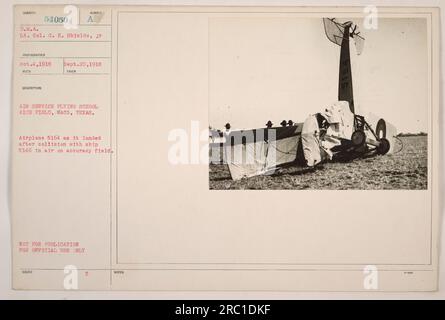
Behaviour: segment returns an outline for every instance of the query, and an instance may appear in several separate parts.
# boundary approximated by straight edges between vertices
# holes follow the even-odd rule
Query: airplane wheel
[[[351,137],[351,142],[352,140],[353,145],[357,147],[362,146],[365,144],[366,140],[366,134],[362,131],[356,130],[358,131],[354,131]]]
[[[382,155],[386,154],[390,149],[390,142],[385,138],[383,138],[379,140],[380,143],[378,147],[377,148],[377,152]]]
[[[378,138],[379,139],[386,138],[386,124],[385,120],[381,119],[377,122],[376,129],[376,131],[375,131]]]

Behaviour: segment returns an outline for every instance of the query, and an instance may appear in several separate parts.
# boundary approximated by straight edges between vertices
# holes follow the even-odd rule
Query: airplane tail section
[[[354,98],[353,92],[351,63],[350,54],[350,39],[353,38],[358,56],[362,53],[364,42],[364,38],[359,35],[358,26],[349,21],[344,23],[339,23],[333,18],[323,18],[327,38],[332,42],[340,46],[341,46],[339,72],[338,95],[338,101],[348,101],[351,113],[355,113]]]

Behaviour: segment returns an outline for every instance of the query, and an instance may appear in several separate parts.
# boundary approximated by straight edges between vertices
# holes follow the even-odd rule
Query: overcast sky
[[[210,101],[209,120],[212,127],[221,128],[229,121],[233,128],[246,128],[263,127],[268,119],[278,125],[283,119],[301,122],[309,115],[322,110],[337,99],[338,73],[340,48],[326,39],[322,19],[316,18],[216,18],[209,21],[209,89]],[[428,69],[427,24],[425,19],[379,19],[378,30],[365,30],[362,26],[361,34],[366,38],[363,53],[353,59],[355,102],[360,113],[371,112],[394,124],[400,132],[428,132]],[[361,27],[361,20],[353,20]]]

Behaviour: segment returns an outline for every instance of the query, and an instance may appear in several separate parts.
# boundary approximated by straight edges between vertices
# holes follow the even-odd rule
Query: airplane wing
[[[237,180],[262,174],[269,174],[275,171],[277,167],[296,162],[301,154],[299,147],[302,127],[301,123],[290,126],[232,131],[227,137],[222,147],[224,148],[224,159],[228,166],[233,180]]]

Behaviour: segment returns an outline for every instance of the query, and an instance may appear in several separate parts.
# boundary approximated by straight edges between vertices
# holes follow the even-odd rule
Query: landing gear
[[[366,134],[362,131],[360,130],[356,130],[358,131],[354,131],[351,137],[351,141],[355,147],[359,147],[363,146],[366,142]]]
[[[378,135],[373,129],[365,120],[363,116],[355,115],[354,122],[354,130],[351,135],[350,139],[342,138],[340,144],[331,148],[333,155],[333,159],[340,161],[349,161],[358,158],[364,158],[379,155],[385,155],[390,151],[391,147],[390,140],[386,138],[386,123],[382,118],[378,122]]]
[[[390,142],[386,138],[382,138],[379,140],[379,144],[377,148],[377,153],[383,155],[387,153],[390,149]]]

